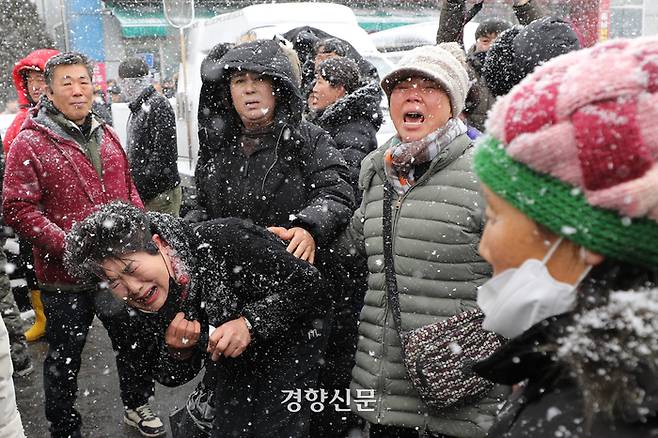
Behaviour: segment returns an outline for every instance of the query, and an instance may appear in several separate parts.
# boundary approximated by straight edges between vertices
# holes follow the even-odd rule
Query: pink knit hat
[[[609,217],[627,228],[639,218],[651,221],[650,229],[658,225],[658,37],[617,40],[555,58],[539,68],[496,103],[489,115],[487,126],[488,139],[483,142],[476,161],[476,171],[487,186],[500,187],[503,196],[524,212],[530,208],[518,199],[524,197],[538,203],[552,202],[544,194],[524,193],[523,184],[511,189],[516,182],[507,173],[519,171],[506,166],[491,167],[494,159],[500,166],[502,158],[526,167],[540,178],[545,189],[554,181],[567,188],[572,198],[580,197],[583,202],[580,223],[576,217],[565,222],[553,216],[563,214],[562,208],[574,208],[569,198],[561,195],[554,199],[556,211],[528,214],[541,223],[563,224],[555,231],[583,244],[592,238],[592,227],[601,225],[598,219],[592,223],[585,207],[605,210],[616,215]],[[650,245],[658,247],[658,241],[654,240]],[[606,219],[605,226],[612,227]],[[505,178],[511,178],[507,185]]]

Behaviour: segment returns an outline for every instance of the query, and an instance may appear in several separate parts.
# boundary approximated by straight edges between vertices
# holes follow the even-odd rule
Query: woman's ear
[[[166,242],[157,234],[153,234],[152,238],[152,242],[155,244],[155,248],[157,251],[161,251],[167,247],[168,246]]]

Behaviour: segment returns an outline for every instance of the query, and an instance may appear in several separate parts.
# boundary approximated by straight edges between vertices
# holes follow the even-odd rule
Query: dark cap
[[[511,23],[505,20],[499,19],[488,19],[479,24],[476,30],[475,35],[476,39],[492,34],[496,34],[497,35],[512,27]]]
[[[317,73],[334,87],[341,85],[345,88],[346,93],[350,94],[359,88],[360,80],[358,65],[352,60],[347,58],[337,57],[323,61],[317,68]]]
[[[147,65],[143,59],[139,58],[128,58],[119,64],[118,74],[121,79],[143,77],[149,75],[149,69]]]

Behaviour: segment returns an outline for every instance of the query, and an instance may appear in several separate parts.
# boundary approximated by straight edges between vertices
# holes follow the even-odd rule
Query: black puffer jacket
[[[276,41],[264,40],[245,44],[232,49],[217,62],[206,66],[204,82],[212,81],[212,93],[200,96],[199,125],[200,154],[195,174],[199,205],[204,209],[207,217],[217,218],[234,216],[251,220],[261,226],[299,226],[309,230],[318,244],[331,240],[340,228],[349,221],[354,200],[352,191],[347,181],[347,168],[331,137],[319,127],[302,120],[303,100],[293,79],[292,69],[289,61]],[[275,120],[267,131],[249,136],[258,144],[249,158],[244,154],[241,142],[243,127],[230,99],[229,74],[237,69],[259,73],[272,78],[276,96]]]
[[[361,196],[358,186],[358,180],[361,162],[366,155],[377,148],[377,140],[376,135],[383,122],[383,117],[380,105],[382,98],[381,88],[375,82],[367,82],[352,93],[341,98],[321,112],[309,112],[307,119],[327,131],[332,137],[348,165],[350,172],[349,181],[354,191],[358,206]]]
[[[133,179],[142,200],[146,202],[158,195],[174,188],[180,184],[180,178],[177,166],[178,153],[177,148],[175,114],[167,99],[156,92],[154,86],[148,86],[129,106],[131,113],[129,117],[127,129],[127,151]]]

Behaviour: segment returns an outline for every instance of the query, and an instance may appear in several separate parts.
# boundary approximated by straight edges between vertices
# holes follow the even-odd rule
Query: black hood
[[[252,72],[272,78],[276,100],[275,127],[296,126],[301,122],[304,102],[298,87],[295,82],[292,65],[280,45],[275,40],[258,40],[228,49],[219,59],[214,50],[202,63],[202,87],[198,115],[200,141],[208,145],[221,145],[229,136],[238,134],[241,130],[242,124],[233,106],[230,93],[230,77],[233,72],[239,70]]]

